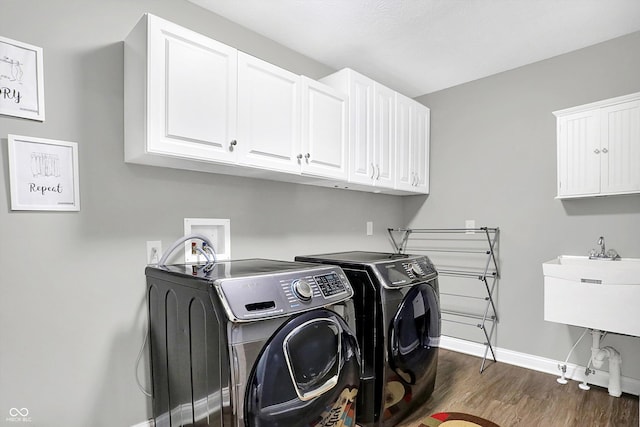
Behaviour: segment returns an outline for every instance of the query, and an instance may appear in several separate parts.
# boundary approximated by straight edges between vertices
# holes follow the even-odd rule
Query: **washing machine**
[[[171,426],[275,427],[310,426],[355,426],[355,401],[359,388],[360,354],[354,331],[355,312],[352,300],[353,290],[341,267],[260,259],[217,262],[212,265],[188,265],[150,266],[146,268],[150,334],[150,363],[153,391],[152,411],[156,427]]]
[[[357,423],[362,426],[395,426],[410,415],[430,397],[434,389],[435,384],[441,325],[437,271],[426,256],[356,251],[303,256],[295,257],[296,261],[301,261],[340,266],[343,270],[354,289],[354,299],[356,314],[356,332],[362,355],[360,391],[357,398]]]

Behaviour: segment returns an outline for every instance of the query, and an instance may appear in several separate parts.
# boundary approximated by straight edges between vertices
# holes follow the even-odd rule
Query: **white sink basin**
[[[545,320],[617,333],[640,336],[640,259],[602,260],[591,260],[586,256],[562,256],[543,263],[544,287],[544,316]]]
[[[610,285],[640,285],[640,259],[632,258],[624,258],[617,260],[590,259],[585,256],[568,256],[564,255],[543,263],[543,275],[547,276],[574,281]]]

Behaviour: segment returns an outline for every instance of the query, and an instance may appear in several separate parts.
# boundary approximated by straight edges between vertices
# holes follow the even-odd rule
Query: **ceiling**
[[[414,97],[515,68],[640,30],[640,0],[189,0],[194,3],[330,67],[337,69],[349,67],[409,96]]]

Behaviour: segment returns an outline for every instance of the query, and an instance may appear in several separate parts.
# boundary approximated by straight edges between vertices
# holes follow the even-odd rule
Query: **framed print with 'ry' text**
[[[0,36],[0,114],[41,121],[45,121],[44,100],[43,52],[42,48],[13,40]]]

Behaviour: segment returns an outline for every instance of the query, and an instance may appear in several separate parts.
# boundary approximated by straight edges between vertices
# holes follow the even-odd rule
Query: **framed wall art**
[[[42,48],[6,38],[0,36],[0,114],[41,121],[45,121],[44,94],[43,53]]]
[[[9,169],[11,200],[11,210],[18,210],[80,211],[79,193],[78,150],[78,143],[30,137],[8,134]]]

